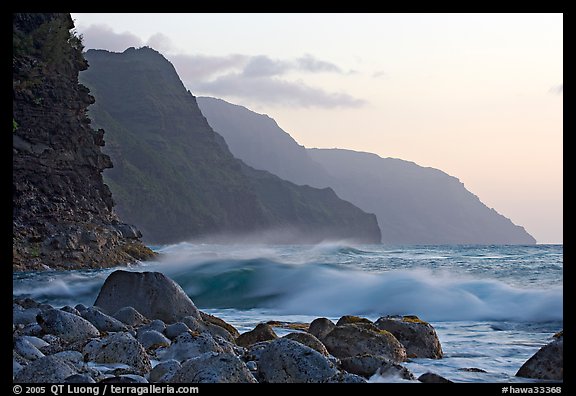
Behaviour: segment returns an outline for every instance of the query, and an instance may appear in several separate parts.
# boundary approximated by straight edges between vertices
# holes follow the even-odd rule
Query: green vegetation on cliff
[[[13,205],[13,270],[59,268],[69,269],[73,268],[106,267],[133,262],[153,255],[152,251],[139,242],[140,233],[133,227],[120,221],[112,209],[113,203],[110,191],[103,182],[102,170],[111,166],[110,158],[99,150],[103,143],[103,132],[91,129],[85,108],[95,101],[86,87],[78,83],[78,72],[88,67],[82,53],[81,39],[73,33],[74,26],[70,15],[65,13],[13,13],[13,132],[12,183]]]
[[[195,97],[185,89],[174,68],[162,55],[147,47],[139,49],[131,48],[122,53],[112,53],[100,50],[90,50],[85,55],[91,67],[81,75],[82,82],[89,86],[97,101],[90,109],[90,115],[96,125],[107,130],[105,151],[113,158],[114,168],[105,172],[105,177],[114,195],[118,212],[126,219],[139,227],[148,241],[159,243],[169,243],[194,238],[218,235],[238,236],[252,234],[254,238],[268,242],[316,242],[328,239],[347,239],[365,242],[380,242],[380,232],[375,217],[338,198],[331,189],[316,189],[287,182],[267,172],[250,168],[231,154],[223,138],[213,131],[198,108]]]

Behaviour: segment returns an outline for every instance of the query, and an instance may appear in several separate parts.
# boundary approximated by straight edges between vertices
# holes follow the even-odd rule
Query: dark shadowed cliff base
[[[61,269],[106,267],[133,262],[150,257],[154,253],[140,242],[141,233],[134,227],[121,222],[114,212],[112,196],[101,175],[103,169],[112,167],[111,159],[100,151],[104,141],[104,131],[91,129],[85,108],[95,101],[85,86],[78,84],[78,72],[87,68],[80,39],[70,31],[74,26],[69,13],[35,14],[13,14],[13,252],[13,270],[57,268]]]
[[[88,50],[85,55],[91,67],[79,76],[96,98],[96,103],[90,107],[90,115],[96,125],[107,130],[107,145],[105,149],[114,162],[114,168],[105,172],[106,181],[113,193],[119,215],[142,230],[145,240],[154,243],[171,243],[224,234],[224,239],[246,239],[246,235],[263,235],[269,243],[316,243],[325,240],[350,240],[367,243],[380,243],[380,232],[376,217],[339,198],[331,188],[318,189],[289,182],[267,172],[250,168],[231,154],[223,138],[213,131],[200,111],[195,98],[183,85],[173,66],[158,51],[146,47],[138,49],[130,48],[120,54],[101,50]]]
[[[534,244],[536,240],[525,229],[485,205],[456,178],[437,169],[420,166],[412,162],[391,158],[382,158],[375,154],[337,149],[307,149],[300,145],[269,116],[253,112],[246,108],[216,98],[198,97],[198,105],[215,131],[224,137],[231,151],[235,156],[254,168],[265,170],[294,183],[305,184],[315,187],[331,187],[339,196],[367,212],[376,214],[382,234],[382,242],[392,244]]]

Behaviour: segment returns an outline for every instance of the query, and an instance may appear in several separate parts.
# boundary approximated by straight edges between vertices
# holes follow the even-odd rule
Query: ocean
[[[563,328],[563,245],[502,246],[498,245],[444,245],[422,246],[355,245],[344,243],[325,243],[317,245],[279,246],[222,245],[181,243],[174,245],[152,247],[161,254],[157,261],[130,266],[130,271],[161,271],[179,283],[200,309],[222,318],[237,327],[240,332],[251,330],[258,323],[264,321],[309,322],[318,317],[326,317],[336,321],[341,315],[358,315],[374,320],[383,315],[416,315],[435,326],[444,352],[443,360],[413,359],[405,364],[417,377],[427,371],[432,371],[456,382],[529,382],[514,375],[521,365],[541,347],[551,341],[551,336]],[[102,284],[113,268],[102,270],[27,272],[13,273],[13,297],[28,297],[57,306],[83,304],[92,306]],[[373,382],[402,381],[394,378],[372,377]],[[280,336],[290,330],[276,329]],[[463,371],[471,368],[487,372]]]

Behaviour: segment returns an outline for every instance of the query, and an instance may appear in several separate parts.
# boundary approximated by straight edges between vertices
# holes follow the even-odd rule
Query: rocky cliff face
[[[224,137],[234,155],[257,169],[266,170],[295,183],[306,183],[316,187],[331,187],[339,196],[368,212],[376,214],[382,234],[382,242],[392,244],[534,244],[536,240],[524,229],[485,205],[456,178],[437,169],[422,167],[412,162],[391,158],[382,158],[375,154],[335,149],[306,149],[298,144],[269,117],[217,99],[199,97],[197,103],[213,129]]]
[[[69,14],[52,13],[46,14],[13,14],[13,270],[53,268],[73,268],[106,267],[131,262],[151,256],[152,252],[140,242],[140,233],[135,227],[121,222],[113,211],[113,200],[109,189],[103,182],[101,172],[112,165],[109,157],[101,152],[104,131],[91,129],[85,108],[95,101],[85,86],[78,84],[78,73],[89,66],[82,55],[82,42],[70,31],[74,26]]]
[[[380,232],[375,217],[338,198],[332,190],[298,186],[266,172],[252,169],[231,154],[223,138],[213,131],[200,111],[195,98],[182,84],[173,66],[158,52],[147,47],[138,49],[130,48],[121,54],[98,50],[89,50],[85,55],[91,67],[80,75],[83,83],[89,86],[97,101],[90,109],[90,115],[96,125],[106,128],[108,143],[106,149],[116,166],[105,174],[122,216],[139,227],[148,241],[156,243],[169,243],[198,238],[223,239],[285,243],[313,243],[328,239],[349,239],[364,242],[380,242]]]

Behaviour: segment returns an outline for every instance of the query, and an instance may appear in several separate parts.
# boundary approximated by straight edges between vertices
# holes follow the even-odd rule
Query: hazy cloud
[[[264,55],[252,56],[237,54],[219,56],[179,54],[174,53],[176,49],[169,37],[161,33],[154,34],[145,42],[131,32],[116,33],[108,25],[91,25],[82,30],[85,48],[104,49],[116,52],[121,52],[130,47],[141,47],[146,45],[164,54],[174,65],[180,77],[194,93],[198,93],[243,98],[258,102],[299,107],[360,107],[366,102],[344,93],[329,92],[323,89],[310,86],[301,81],[289,81],[284,78],[289,72],[352,74],[354,71],[344,71],[333,63],[316,58],[309,54],[293,59],[274,59]]]
[[[372,74],[373,79],[374,78],[388,78],[388,74],[386,72],[382,71],[377,71]]]
[[[300,69],[305,70],[311,72],[332,72],[336,73],[343,74],[343,71],[336,65],[332,63],[320,60],[313,57],[312,55],[307,54],[299,59],[297,59],[297,63]]]
[[[143,44],[142,40],[137,36],[130,32],[116,33],[108,25],[91,25],[81,31],[83,38],[83,42],[86,49],[104,49],[115,52],[121,52],[130,47],[141,47]]]
[[[284,74],[289,70],[294,67],[292,63],[287,61],[274,60],[266,56],[261,55],[252,57],[245,66],[242,73],[244,76],[251,77],[266,77]]]
[[[248,56],[235,54],[224,56],[191,55],[183,54],[177,54],[169,56],[170,61],[172,62],[181,78],[188,81],[204,80],[232,70],[242,69],[248,60]]]
[[[172,52],[174,49],[171,39],[167,36],[161,33],[156,33],[150,37],[146,43],[146,45],[164,54],[167,53]]]
[[[563,93],[563,84],[560,84],[560,85],[552,87],[550,90],[550,92],[558,95],[562,95]]]
[[[335,93],[309,86],[300,81],[293,82],[275,78],[249,78],[244,75],[236,73],[230,73],[212,81],[202,82],[190,82],[196,92],[204,94],[223,96],[230,96],[270,104],[297,107],[321,107],[325,108],[346,107],[359,107],[365,104],[364,100],[358,99],[344,93]]]

